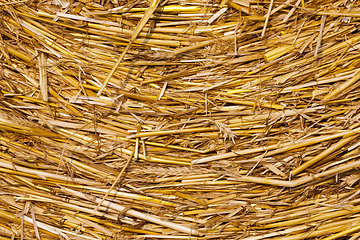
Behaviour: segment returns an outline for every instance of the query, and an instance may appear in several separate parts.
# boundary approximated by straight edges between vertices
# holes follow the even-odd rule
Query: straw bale
[[[360,38],[359,31],[360,5],[358,1],[344,0],[333,1],[323,0],[232,0],[72,1],[0,0],[0,239],[244,239],[249,240],[272,239],[359,239],[360,206],[359,171],[360,166],[359,59]]]

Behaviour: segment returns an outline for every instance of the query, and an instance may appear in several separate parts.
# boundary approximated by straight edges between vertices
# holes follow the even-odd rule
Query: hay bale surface
[[[0,239],[249,239],[359,239],[360,204],[359,197],[360,138],[359,88],[360,84],[359,32],[360,4],[356,1],[255,0],[135,1],[65,1],[0,0]]]

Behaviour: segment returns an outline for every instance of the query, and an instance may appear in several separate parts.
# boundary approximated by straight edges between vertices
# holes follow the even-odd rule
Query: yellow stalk
[[[323,239],[324,240],[329,240],[338,239],[344,236],[348,236],[352,233],[356,232],[360,230],[360,226],[358,221],[357,224],[357,225],[353,227],[349,228],[337,233]]]
[[[175,130],[171,130],[157,131],[147,132],[143,132],[136,134],[127,136],[127,138],[140,138],[154,136],[161,136],[175,134],[182,134],[198,132],[214,131],[218,130],[211,127],[202,127],[200,128],[189,129]]]
[[[341,148],[347,144],[351,141],[359,136],[357,133],[356,135],[347,137],[345,137],[341,140],[334,144],[333,145],[311,159],[312,160],[307,161],[300,166],[292,170],[292,176],[294,176],[305,170],[307,168],[313,165],[332,153],[336,151]]]
[[[177,192],[173,193],[173,195],[178,197],[192,201],[197,203],[201,205],[205,205],[205,202],[204,201],[191,196],[191,195],[186,194],[181,192]]]
[[[134,41],[138,36],[147,22],[150,18],[158,5],[160,1],[161,0],[152,0],[150,6],[146,11],[142,18],[139,22],[132,35],[131,39],[130,39],[128,44],[124,50],[111,70],[107,76],[104,82],[98,92],[97,95],[101,95],[103,91],[106,87],[109,81],[112,77],[117,68],[120,64]]]
[[[40,53],[39,62],[40,81],[39,82],[40,86],[40,90],[41,96],[43,101],[46,102],[48,101],[48,84],[47,79],[46,60],[46,56],[44,53]]]
[[[264,58],[266,61],[270,61],[280,57],[293,51],[296,48],[292,45],[284,45],[282,46],[281,46],[271,50],[264,54]]]
[[[356,83],[360,78],[360,71],[359,69],[351,79],[349,79],[343,83],[338,87],[335,88],[335,89],[325,96],[324,95],[324,100],[327,101],[339,98],[339,97],[343,95],[341,94],[345,91],[350,87]]]
[[[6,45],[7,49],[7,50],[11,55],[15,56],[28,63],[29,64],[33,65],[33,63],[31,57],[27,56],[26,54],[19,51],[13,48],[8,45]]]
[[[127,209],[127,208],[123,206],[110,201],[104,200],[102,204],[102,205],[110,208],[120,212],[124,212],[127,215],[134,217],[170,228],[190,235],[200,235],[202,234],[198,231],[194,229],[176,223],[170,222],[163,220],[156,216],[155,215],[147,214],[131,209]],[[79,197],[83,199],[93,199],[94,203],[98,203],[102,200],[101,199],[94,197],[89,196],[83,193],[72,190],[71,189],[63,188],[66,192],[72,195]]]

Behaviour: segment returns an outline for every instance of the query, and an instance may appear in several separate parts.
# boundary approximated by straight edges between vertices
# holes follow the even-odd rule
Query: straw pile
[[[359,107],[360,66],[359,2],[350,0],[266,0],[208,0],[66,1],[0,0],[0,185],[0,239],[273,239],[358,239],[360,230],[359,169],[360,165],[360,116]]]

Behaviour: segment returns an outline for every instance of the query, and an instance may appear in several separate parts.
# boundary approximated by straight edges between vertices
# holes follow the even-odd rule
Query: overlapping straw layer
[[[302,0],[227,0],[78,1],[56,0],[52,1],[0,0],[0,239],[244,239],[248,240],[271,239],[358,239],[360,230],[359,170],[360,166],[360,97],[360,39],[359,30],[360,6],[358,1]]]

